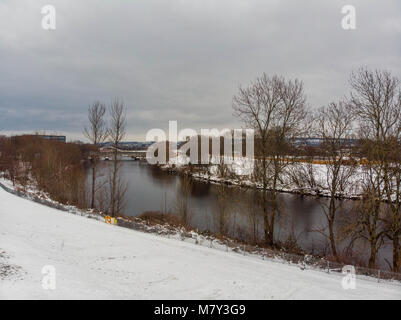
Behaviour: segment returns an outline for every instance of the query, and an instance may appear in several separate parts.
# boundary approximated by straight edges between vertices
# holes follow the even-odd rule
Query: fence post
[[[380,276],[381,272],[380,274],[380,268],[378,271],[378,282],[380,282]]]
[[[330,263],[331,262],[327,261],[327,272],[330,273]]]
[[[245,257],[245,245],[243,245],[243,254]]]

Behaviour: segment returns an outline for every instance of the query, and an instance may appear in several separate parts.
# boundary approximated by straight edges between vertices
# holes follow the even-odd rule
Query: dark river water
[[[226,231],[229,235],[245,239],[263,238],[263,219],[257,199],[261,191],[246,190],[236,187],[226,187],[224,197],[220,196],[222,188],[215,184],[192,179],[187,198],[190,225],[202,231],[207,230],[214,232],[219,232],[219,213],[223,203],[226,213]],[[147,211],[176,212],[183,198],[184,177],[163,171],[142,161],[121,161],[121,175],[127,186],[124,213],[129,216],[137,216]],[[330,252],[327,241],[323,235],[316,231],[326,225],[322,204],[327,204],[328,199],[309,196],[303,196],[286,193],[279,194],[280,202],[280,213],[275,225],[275,234],[276,240],[285,241],[291,237],[296,239],[299,247],[311,254],[322,254]],[[353,200],[343,200],[342,209],[337,216],[338,223],[336,227],[337,231],[344,226],[343,218],[349,213],[349,209],[356,204]],[[385,259],[391,260],[391,246],[386,245],[380,250],[377,262],[381,268],[388,269]],[[360,241],[355,248],[364,259],[369,258],[369,246]],[[106,173],[98,180],[105,179],[108,166],[112,165],[112,161],[102,161],[99,171]],[[346,240],[339,244],[339,252],[345,246]]]

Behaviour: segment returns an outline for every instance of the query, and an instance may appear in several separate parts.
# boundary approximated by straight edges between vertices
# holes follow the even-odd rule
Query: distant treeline
[[[87,195],[86,184],[87,174],[84,159],[88,157],[91,146],[44,139],[40,136],[28,135],[21,135],[23,136],[0,137],[0,170],[14,183],[18,182],[21,186],[26,187],[29,182],[35,183],[37,188],[49,194],[51,198],[59,202],[83,207],[87,207]]]

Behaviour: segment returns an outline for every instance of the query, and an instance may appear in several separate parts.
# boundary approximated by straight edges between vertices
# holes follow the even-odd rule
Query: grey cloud
[[[78,137],[86,120],[86,108],[94,99],[109,102],[115,97],[121,97],[127,106],[129,138],[144,138],[147,130],[155,127],[166,128],[170,119],[179,120],[179,127],[207,128],[212,126],[220,128],[240,125],[232,115],[231,100],[240,84],[247,84],[262,72],[282,74],[289,77],[298,77],[304,81],[309,103],[312,107],[326,104],[348,93],[347,80],[350,71],[362,65],[390,69],[396,75],[401,76],[401,3],[397,0],[310,1],[214,0],[194,0],[82,1],[52,0],[57,12],[57,30],[49,32],[40,28],[40,8],[49,1],[8,0],[0,2],[0,131],[45,129],[68,132]],[[341,29],[341,6],[354,3],[357,11],[357,30],[345,31]]]

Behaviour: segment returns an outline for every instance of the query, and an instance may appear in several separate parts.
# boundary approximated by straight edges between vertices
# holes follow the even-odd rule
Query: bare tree
[[[390,210],[387,219],[386,217],[387,227],[387,236],[393,244],[393,262],[391,268],[394,272],[400,272],[401,268],[401,141],[393,140],[389,145],[391,164],[388,168],[388,177],[385,178],[385,194],[388,201],[387,202]],[[390,198],[393,201],[389,201]]]
[[[109,110],[111,119],[109,131],[109,136],[112,142],[113,150],[113,162],[110,186],[111,197],[110,200],[110,213],[112,217],[116,216],[120,213],[119,211],[122,200],[118,198],[124,193],[120,189],[121,185],[119,175],[119,171],[120,167],[118,157],[119,144],[121,143],[125,136],[126,132],[126,119],[124,103],[116,98],[112,103]]]
[[[317,119],[317,131],[319,136],[322,140],[322,144],[321,148],[324,153],[326,161],[325,169],[325,183],[321,188],[327,189],[330,195],[330,199],[328,203],[324,200],[322,203],[323,211],[327,222],[328,236],[325,231],[326,227],[318,231],[328,238],[330,244],[332,255],[339,261],[336,245],[337,240],[334,231],[336,214],[342,203],[335,199],[349,190],[351,177],[355,172],[355,164],[350,162],[349,158],[351,154],[352,142],[352,130],[353,116],[349,105],[340,101],[339,103],[331,103],[326,107],[319,109]]]
[[[304,195],[311,191],[318,191],[318,182],[316,178],[315,159],[315,155],[311,150],[307,149],[306,154],[302,156],[302,160],[295,162],[288,170],[289,177],[293,184],[298,187],[298,191],[302,195]],[[300,152],[297,153],[300,154]]]
[[[5,176],[11,180],[14,187],[18,176],[18,166],[19,162],[16,147],[14,142],[13,144],[13,138],[7,138],[3,140],[1,154],[0,160],[1,160],[0,166],[1,164],[1,170],[4,170]]]
[[[384,227],[385,205],[380,199],[380,195],[381,191],[375,188],[375,180],[370,178],[373,176],[369,174],[364,184],[362,198],[357,204],[353,215],[348,217],[348,221],[345,230],[345,234],[349,235],[351,240],[351,246],[356,240],[361,239],[365,240],[369,244],[370,250],[369,263],[369,268],[376,268],[376,263],[377,253],[383,245],[386,232]]]
[[[244,193],[238,199],[237,207],[240,207],[244,213],[248,218],[250,227],[250,231],[251,241],[255,244],[259,244],[259,224],[261,216],[260,208],[258,205],[260,202],[260,193],[255,184],[251,188],[242,188],[241,192]]]
[[[399,137],[401,130],[400,124],[401,120],[401,110],[400,105],[401,94],[400,81],[388,72],[379,70],[372,71],[362,68],[357,71],[352,73],[350,79],[350,84],[352,89],[350,102],[355,113],[359,118],[361,126],[361,133],[363,138],[379,142],[384,142],[393,137]],[[377,152],[382,152],[385,150],[377,150]]]
[[[191,205],[190,200],[192,189],[192,182],[189,173],[185,172],[184,173],[181,180],[180,178],[180,186],[178,194],[177,192],[176,204],[176,208],[178,212],[178,214],[182,222],[186,225],[190,224],[191,216]]]
[[[116,178],[115,183],[115,189],[114,193],[112,192],[113,188],[114,176],[114,162],[113,165],[112,170],[109,171],[108,183],[108,187],[106,190],[110,191],[110,206],[109,210],[111,211],[112,199],[114,198],[113,204],[114,208],[114,212],[113,212],[112,216],[117,216],[123,212],[126,207],[126,201],[125,196],[128,189],[128,185],[121,176],[120,171],[122,163],[117,160],[116,170],[117,170]],[[113,198],[112,197],[111,193],[113,194]]]
[[[249,127],[255,129],[255,146],[257,159],[256,164],[255,177],[261,183],[263,191],[262,196],[262,202],[264,218],[264,231],[266,245],[274,246],[274,227],[279,208],[277,195],[279,183],[284,181],[283,176],[285,169],[290,163],[288,159],[288,149],[292,139],[300,133],[303,122],[306,116],[305,106],[306,100],[303,89],[303,84],[298,80],[286,80],[282,77],[277,76],[269,77],[265,73],[246,88],[239,87],[239,92],[233,99],[233,107],[235,114]],[[269,211],[268,200],[271,205]]]
[[[401,171],[401,163],[397,153],[401,136],[401,93],[400,80],[392,76],[390,72],[378,70],[373,71],[363,68],[351,74],[350,83],[353,90],[351,94],[350,102],[360,123],[360,133],[365,145],[369,180],[376,194],[377,201],[387,200],[391,210],[387,235],[393,242],[393,271],[399,271],[401,266],[401,207],[400,202],[401,186],[399,182]],[[375,216],[377,212],[371,211]]]
[[[217,219],[218,232],[222,235],[226,235],[228,231],[228,219],[230,212],[230,205],[228,185],[224,183],[221,183],[216,186],[217,196]]]
[[[110,182],[109,184],[106,178],[106,183],[102,183],[97,190],[96,195],[96,199],[97,209],[101,212],[109,212],[110,210],[109,206],[110,204],[109,197],[109,193],[108,186],[110,186]]]
[[[89,127],[84,127],[84,134],[91,142],[96,149],[98,146],[98,144],[104,142],[107,137],[108,133],[107,127],[105,122],[104,117],[106,110],[105,105],[98,101],[95,101],[88,109],[88,113]],[[91,208],[93,209],[95,205],[96,181],[96,170],[98,162],[97,148],[91,156],[92,174],[91,197]]]

